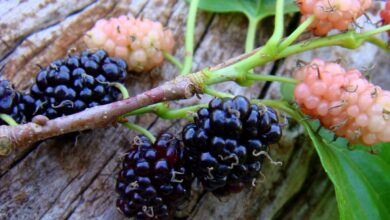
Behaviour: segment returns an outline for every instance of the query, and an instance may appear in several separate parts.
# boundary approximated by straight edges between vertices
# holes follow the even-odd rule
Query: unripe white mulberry
[[[92,29],[88,31],[84,39],[85,42],[89,48],[93,49],[97,48],[106,50],[110,56],[120,57],[126,61],[128,65],[128,69],[131,71],[141,72],[148,71],[155,67],[159,66],[163,61],[163,52],[172,52],[175,44],[172,32],[164,29],[160,22],[154,22],[147,19],[138,19],[128,16],[121,16],[117,18],[111,18],[108,20],[102,19],[98,21]]]
[[[293,74],[294,78],[301,82],[295,87],[294,94],[296,101],[304,113],[319,120],[324,127],[334,131],[338,136],[347,138],[352,143],[360,143],[369,146],[381,142],[390,142],[390,91],[383,90],[382,88],[371,83],[364,78],[360,71],[355,69],[345,70],[340,64],[329,62],[325,62],[319,59],[315,59],[305,66],[296,70]]]
[[[316,35],[321,36],[326,35],[329,31],[333,29],[337,29],[343,31],[347,30],[349,26],[354,20],[363,15],[365,11],[369,8],[372,2],[371,0],[296,0],[297,4],[303,16],[302,17],[303,20],[307,19],[309,16],[314,15],[316,19],[308,28]]]

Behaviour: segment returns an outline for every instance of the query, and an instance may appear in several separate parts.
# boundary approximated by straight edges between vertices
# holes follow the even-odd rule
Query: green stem
[[[255,47],[256,38],[257,30],[258,23],[262,20],[263,17],[255,18],[250,17],[248,20],[249,22],[247,32],[245,46],[245,51],[246,53],[252,51]]]
[[[166,104],[162,103],[159,103],[152,105],[133,111],[122,116],[122,117],[126,117],[144,114],[147,113],[153,113],[159,116],[160,118],[168,120],[174,119],[183,118],[191,120],[189,113],[197,111],[198,109],[202,107],[206,107],[208,105],[202,104],[196,105],[182,108],[178,109],[170,109]]]
[[[256,67],[261,66],[268,62],[279,59],[287,57],[291,55],[321,47],[338,45],[347,48],[354,49],[358,47],[373,36],[373,35],[390,30],[390,25],[386,25],[377,29],[368,31],[361,33],[357,33],[353,31],[345,33],[319,38],[314,39],[292,45],[280,51],[275,48],[276,46],[266,44],[264,47],[258,49],[256,53],[236,63],[225,68],[220,69],[214,72],[216,74],[207,74],[211,76],[210,82],[217,82],[219,77],[224,80],[233,78],[238,76],[242,77],[243,72],[247,72],[252,69]]]
[[[381,48],[387,52],[390,52],[390,47],[389,43],[387,43],[384,41],[374,36],[372,36],[368,39],[368,43],[369,42],[376,45],[377,46]]]
[[[358,47],[371,37],[371,36],[378,33],[376,32],[368,31],[372,33],[372,35],[369,35],[365,32],[361,33],[351,32],[331,36],[323,38],[319,38],[305,42],[302,42],[288,47],[284,50],[279,53],[276,57],[278,59],[282,58],[298,53],[322,47],[336,45],[351,49],[354,49]],[[390,29],[390,26],[388,26],[385,30]]]
[[[264,81],[275,81],[284,83],[297,84],[299,81],[296,80],[291,78],[279,76],[272,75],[254,74],[251,73],[247,75],[247,79],[249,80]]]
[[[192,66],[193,57],[194,45],[194,33],[196,21],[197,7],[198,9],[199,0],[192,0],[190,4],[190,8],[189,10],[187,23],[186,27],[185,44],[184,64],[180,74],[182,75],[190,73]]]
[[[279,44],[282,39],[284,31],[284,0],[276,0],[276,4],[275,21],[275,28],[273,34],[267,43],[267,44],[271,45],[275,45]]]
[[[123,123],[122,124],[122,125],[129,129],[131,129],[144,135],[153,143],[154,143],[156,139],[152,133],[151,133],[146,129],[140,126],[133,123],[127,122]]]
[[[226,97],[230,97],[230,98],[234,97],[234,95],[223,92],[221,92],[211,88],[212,87],[206,86],[203,90],[203,92],[209,95],[216,97],[224,98]]]
[[[0,114],[0,119],[7,123],[7,124],[11,126],[15,126],[19,125],[12,117],[6,114]]]
[[[299,25],[297,29],[295,29],[293,33],[292,33],[280,44],[279,49],[279,50],[283,50],[292,44],[312,23],[315,19],[315,16],[313,15],[308,18],[301,24]]]
[[[192,117],[191,113],[194,113],[199,109],[203,107],[207,107],[207,104],[197,104],[199,105],[195,105],[182,108],[178,109],[168,109],[164,112],[157,113],[157,115],[164,119],[169,120],[183,118],[188,120],[192,120],[193,117]]]
[[[120,83],[112,83],[113,87],[114,86],[118,89],[119,89],[122,95],[123,99],[125,99],[129,98],[129,94],[128,91],[124,85]]]
[[[162,103],[159,103],[143,107],[125,114],[121,116],[123,117],[127,117],[131,116],[144,114],[147,113],[155,113],[161,111],[161,109],[167,108],[166,104],[161,102]]]
[[[323,38],[318,38],[304,42],[299,43],[289,46],[278,53],[273,53],[275,49],[267,45],[259,49],[252,55],[246,57],[236,63],[214,71],[206,69],[194,74],[193,78],[201,78],[202,84],[205,85],[210,85],[227,81],[244,81],[259,80],[276,81],[296,84],[296,81],[292,79],[288,79],[284,77],[264,75],[257,75],[248,73],[249,70],[262,65],[270,61],[275,60],[289,56],[293,54],[326,46],[338,45],[348,48],[355,48],[361,45],[366,40],[370,39],[372,35],[382,32],[388,31],[390,29],[390,25],[387,25],[376,30],[362,33],[351,32],[339,34]],[[134,111],[124,115],[124,117],[146,113],[154,113],[166,119],[181,118],[188,118],[188,113],[199,107],[193,106],[183,109],[173,110],[169,109],[165,103],[158,103]],[[206,89],[205,92],[214,92]],[[276,103],[268,103],[274,105]]]
[[[177,59],[169,53],[168,53],[164,51],[163,52],[163,56],[170,62],[176,66],[179,70],[180,71],[182,71],[183,67],[183,66],[178,59]]]

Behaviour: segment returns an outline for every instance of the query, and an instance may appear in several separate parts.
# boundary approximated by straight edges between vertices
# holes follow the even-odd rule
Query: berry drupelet
[[[0,114],[6,114],[10,116],[18,123],[24,123],[31,120],[34,104],[35,100],[31,96],[22,94],[21,92],[15,90],[9,81],[5,80],[0,80]],[[5,123],[0,119],[0,125],[5,125]]]
[[[92,52],[86,50],[81,53],[81,56],[71,55],[61,60],[57,60],[51,63],[48,67],[42,68],[36,77],[36,83],[31,86],[31,96],[36,99],[34,115],[44,115],[51,119],[54,118],[79,112],[92,107],[113,102],[119,99],[120,92],[112,83],[122,83],[126,76],[127,64],[121,59],[109,57],[104,50],[99,50]]]
[[[184,129],[182,134],[185,147],[185,156],[189,166],[195,175],[202,183],[206,190],[211,191],[217,194],[224,194],[241,191],[246,184],[253,184],[261,169],[264,156],[268,150],[268,146],[278,142],[281,137],[282,132],[277,113],[273,109],[269,107],[252,104],[243,96],[238,96],[232,99],[230,98],[216,98],[211,101],[208,108],[201,108],[197,113],[195,119],[195,123],[188,124]]]
[[[131,149],[124,158],[122,163],[122,167],[117,179],[116,190],[120,195],[117,201],[117,207],[126,217],[135,217],[138,219],[168,219],[172,218],[172,212],[189,197],[191,180],[183,164],[183,151],[178,140],[173,135],[166,133],[162,133],[157,139],[155,143],[151,143],[149,139],[144,136],[140,136],[136,137]]]

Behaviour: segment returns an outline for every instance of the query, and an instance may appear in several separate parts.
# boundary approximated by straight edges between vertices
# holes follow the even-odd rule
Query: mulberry
[[[98,50],[93,53],[86,50],[81,53],[81,56],[73,55],[69,56],[64,59],[52,62],[48,67],[42,68],[36,77],[36,83],[32,85],[30,93],[35,100],[34,115],[44,115],[51,119],[65,115],[76,113],[95,106],[109,103],[115,101],[119,98],[120,94],[119,90],[111,84],[117,82],[122,83],[127,75],[126,70],[127,66],[124,60],[108,57],[104,50]]]
[[[18,123],[24,123],[31,120],[35,100],[31,96],[23,94],[13,88],[9,81],[5,80],[0,80],[0,114],[6,114],[10,116]],[[6,124],[2,121],[0,121],[0,125]]]
[[[344,31],[348,29],[350,24],[363,14],[370,6],[372,2],[371,0],[296,0],[297,4],[303,16],[301,20],[306,20],[310,15],[315,15],[315,21],[308,28],[316,35],[321,36],[326,35],[329,31],[333,29],[337,29],[341,31]]]
[[[334,131],[338,136],[347,138],[352,143],[360,143],[369,146],[379,142],[390,142],[390,92],[383,89],[367,81],[359,71],[355,69],[345,70],[340,64],[329,62],[325,62],[319,59],[314,59],[312,62],[294,72],[294,77],[301,82],[295,88],[295,98],[302,111],[314,118],[319,119],[321,123],[324,127]]]
[[[122,167],[117,179],[116,189],[119,194],[117,201],[117,207],[126,217],[135,217],[138,219],[170,219],[172,214],[179,205],[188,199],[190,193],[191,177],[188,173],[183,164],[183,151],[178,140],[172,134],[164,133],[159,136],[155,143],[151,143],[149,139],[144,136],[138,136],[131,149],[126,155],[122,163]]]
[[[117,18],[110,18],[109,20],[101,19],[95,25],[86,35],[83,39],[89,48],[101,48],[107,51],[110,56],[119,57],[127,61],[129,70],[139,72],[148,71],[155,67],[159,66],[163,61],[163,52],[171,52],[175,43],[171,30],[164,30],[161,23],[151,21],[147,19],[137,19],[127,16],[121,16]]]
[[[237,192],[242,190],[246,184],[252,184],[258,176],[262,167],[263,158],[267,153],[269,145],[278,142],[282,135],[282,131],[277,113],[273,109],[269,107],[252,104],[243,96],[238,96],[232,99],[228,98],[222,99],[217,97],[211,101],[208,108],[201,108],[197,113],[195,119],[195,123],[188,124],[183,131],[182,136],[186,151],[185,155],[188,165],[195,175],[202,183],[206,190],[211,191],[217,194],[227,194],[231,192]]]

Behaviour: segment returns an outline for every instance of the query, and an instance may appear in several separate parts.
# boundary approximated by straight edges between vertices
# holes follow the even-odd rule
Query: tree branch
[[[88,109],[78,113],[49,120],[43,116],[38,116],[34,118],[32,122],[16,126],[0,126],[0,155],[5,155],[10,153],[14,147],[27,145],[45,139],[67,133],[102,127],[106,127],[115,122],[119,116],[139,108],[163,101],[180,99],[192,97],[196,93],[200,92],[198,79],[195,79],[193,74],[186,76],[181,76],[160,86],[133,97],[112,103]]]

